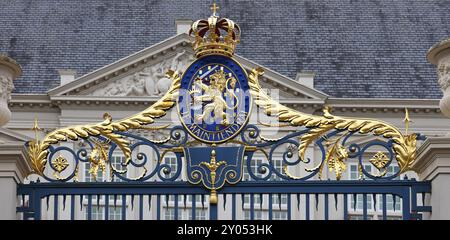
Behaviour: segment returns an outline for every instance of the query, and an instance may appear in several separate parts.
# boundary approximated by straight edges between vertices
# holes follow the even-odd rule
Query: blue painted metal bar
[[[254,220],[254,194],[250,194],[250,220]]]
[[[269,216],[269,220],[272,220],[273,218],[273,200],[272,198],[273,196],[270,192],[269,197],[269,203],[268,201],[269,207],[269,211],[268,209]]]
[[[419,187],[414,185],[411,189],[411,211],[414,212],[420,213],[421,212],[431,212],[432,210],[431,206],[425,206],[425,201],[426,195],[427,193],[431,193],[431,187],[429,188],[423,187]],[[418,206],[417,203],[417,194],[421,193],[421,198],[422,206]]]
[[[174,220],[178,220],[178,195],[174,195]]]
[[[92,195],[89,194],[88,197],[88,204],[86,212],[87,210],[87,220],[92,220]]]
[[[402,196],[402,200],[403,220],[410,220],[411,218],[410,197],[409,199],[409,197],[410,193],[408,188],[404,189],[404,194]]]
[[[143,204],[143,195],[141,195],[143,194],[139,195],[139,220],[143,220],[143,211],[144,213]]]
[[[157,209],[157,220],[160,220],[161,218],[161,195],[158,194],[157,197],[157,207],[156,205]]]
[[[54,220],[58,220],[58,211],[59,213],[58,206],[58,197],[59,199],[58,195],[54,195]]]
[[[363,194],[363,219],[366,220],[368,219],[368,215],[367,210],[368,210],[367,201],[367,194]]]
[[[343,205],[344,211],[343,209],[344,213],[344,220],[348,220],[348,196],[349,195],[345,194],[343,196],[344,202],[343,200],[344,207]]]
[[[218,209],[217,204],[210,204],[209,206],[210,214],[210,218],[208,219],[213,220],[217,220],[218,218]]]
[[[382,194],[382,214],[383,220],[387,220],[387,198],[386,194]]]
[[[324,194],[324,214],[325,220],[329,220],[329,198],[328,194]]]
[[[122,194],[122,199],[121,210],[122,220],[126,220],[126,207],[127,209],[126,200],[126,196],[128,195]]]
[[[33,191],[33,197],[34,195],[33,202],[34,216],[34,220],[40,220],[41,218],[41,198],[40,194],[37,193]]]
[[[191,206],[192,208],[191,207],[192,215],[192,220],[196,220],[196,195],[192,194],[191,196],[192,196]]]
[[[291,194],[287,194],[287,216],[288,220],[291,220],[291,211],[292,209],[291,204],[292,206],[291,201]]]
[[[232,220],[236,220],[236,206],[237,208],[236,203],[236,194],[232,194]]]
[[[402,190],[397,188],[415,185],[427,185],[431,183],[427,182],[401,181],[364,181],[363,183],[356,181],[342,181],[313,181],[305,182],[285,181],[263,182],[252,182],[248,181],[229,186],[220,190],[224,193],[235,193],[239,194],[258,193],[285,193],[288,189],[290,193],[311,193],[311,189],[319,188],[319,193],[354,193],[359,194],[366,193],[369,187],[370,191],[376,193],[388,193],[400,195],[403,194]],[[24,184],[19,185],[20,193],[29,194],[30,191],[38,188],[48,194],[80,194],[81,191],[84,194],[101,194],[107,192],[111,194],[138,194],[142,193],[163,194],[169,192],[175,192],[179,194],[208,194],[207,190],[200,188],[193,188],[188,182],[144,182],[128,183],[124,182],[116,183],[101,182],[96,184],[92,183],[86,184],[56,183]]]
[[[109,220],[109,196],[107,193],[105,196],[104,206],[105,204],[105,220]]]
[[[310,220],[310,195],[308,194],[306,194],[305,201],[306,202],[305,207],[306,220]]]

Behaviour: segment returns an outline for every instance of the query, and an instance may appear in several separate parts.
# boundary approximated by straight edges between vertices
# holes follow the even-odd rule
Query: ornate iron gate
[[[301,219],[305,220],[316,219],[332,219],[351,220],[352,206],[356,210],[357,201],[350,205],[350,199],[357,199],[357,196],[362,196],[363,209],[359,219],[369,219],[369,212],[368,197],[381,199],[379,210],[379,220],[389,219],[387,197],[392,196],[399,196],[402,205],[399,218],[404,220],[421,219],[421,212],[431,212],[431,207],[425,206],[417,206],[417,195],[430,193],[430,184],[426,182],[419,182],[412,180],[404,181],[325,181],[295,182],[291,181],[262,183],[254,182],[243,182],[223,189],[219,195],[220,204],[209,204],[205,201],[208,191],[200,187],[193,187],[185,182],[131,183],[91,183],[87,184],[67,183],[33,183],[20,186],[18,194],[22,197],[24,205],[17,209],[18,213],[23,213],[23,219],[41,219],[42,211],[49,211],[47,219],[61,219],[61,211],[68,211],[67,216],[62,219],[93,219],[93,209],[103,206],[104,210],[100,219],[110,220],[112,209],[119,207],[120,213],[118,219],[125,220],[131,215],[133,219],[149,219],[158,220],[167,218],[162,216],[162,212],[173,208],[173,220],[178,220],[180,211],[190,211],[189,215],[191,220],[202,219],[196,216],[197,210],[207,208],[209,213],[205,219],[221,219],[218,215],[218,207],[231,213],[225,219],[266,219],[270,220],[277,219]],[[237,204],[238,201],[243,202],[246,194],[250,197],[250,203],[248,207],[249,216],[237,216],[244,208],[243,204]],[[84,199],[87,201],[85,215],[81,217],[76,217],[76,211],[82,211]],[[263,218],[255,217],[255,212],[263,210],[267,212],[267,216]],[[286,216],[282,218],[274,218],[274,212],[281,212],[286,212]],[[334,209],[339,211],[339,218],[329,214]],[[201,206],[192,208],[198,204],[196,196],[201,196]],[[282,203],[282,194],[287,196],[287,204]],[[255,197],[266,200],[259,203],[255,203]],[[129,215],[127,208],[138,213]],[[372,201],[376,210],[377,202]],[[278,199],[278,203],[274,204],[274,199]],[[314,210],[320,214],[313,214]],[[49,205],[53,208],[50,212]]]
[[[49,163],[53,172],[50,176],[42,175],[46,182],[34,182],[19,186],[18,192],[24,205],[18,208],[24,219],[41,219],[43,211],[48,219],[111,219],[111,212],[116,212],[115,219],[168,219],[167,211],[172,211],[170,219],[178,219],[180,212],[190,212],[183,219],[277,219],[352,219],[352,217],[366,219],[378,214],[380,220],[396,216],[400,219],[421,219],[421,213],[431,211],[430,207],[424,205],[425,195],[431,193],[431,183],[398,178],[400,172],[394,172],[385,176],[374,175],[366,171],[363,164],[365,152],[375,146],[384,147],[388,153],[392,142],[373,141],[363,146],[352,144],[348,146],[340,131],[335,131],[316,141],[316,146],[322,150],[322,161],[301,179],[294,179],[283,166],[296,166],[299,160],[292,161],[298,142],[294,140],[310,131],[309,129],[293,133],[277,140],[262,140],[257,126],[248,125],[239,136],[245,147],[198,147],[196,141],[188,142],[188,134],[183,127],[175,127],[170,130],[170,137],[164,141],[155,141],[127,133],[116,133],[125,137],[132,143],[131,148],[132,153],[143,146],[153,150],[153,169],[146,168],[151,159],[149,153],[138,152],[129,164],[142,172],[138,178],[124,177],[124,172],[117,168],[121,165],[112,161],[117,145],[112,142],[104,167],[92,161],[101,151],[100,143],[107,141],[102,136],[85,142],[86,148],[81,148],[77,151],[64,147],[49,148],[49,158],[54,160]],[[327,161],[325,147],[325,143],[335,137],[342,139],[342,146],[350,150],[349,159],[357,159],[361,167],[358,171],[360,180],[320,180],[322,170],[320,166]],[[91,170],[96,168],[96,178],[107,182],[79,182],[79,170],[83,164]],[[64,151],[71,154],[76,166],[65,177],[61,175],[69,165],[65,157],[57,154]],[[258,151],[268,158],[263,162],[255,162],[255,155]],[[288,145],[279,154],[281,163],[277,167],[276,149]],[[209,163],[204,165],[203,161],[194,162],[192,159],[210,159]],[[105,170],[109,167],[110,179],[106,180],[107,171],[100,171],[101,167]],[[217,165],[215,179],[212,179],[213,165]],[[197,216],[199,210],[205,212],[202,217]],[[389,163],[378,170],[385,171]],[[167,159],[169,153],[175,157]],[[239,181],[245,174],[244,181]],[[396,211],[396,215],[388,214]],[[237,162],[240,158],[244,162]],[[218,214],[221,207],[222,214]]]
[[[181,74],[169,70],[166,76],[172,80],[172,86],[161,99],[145,110],[133,116],[117,121],[105,112],[103,123],[71,126],[53,131],[40,140],[38,136],[39,126],[35,123],[36,139],[27,144],[30,162],[34,172],[46,182],[35,182],[19,186],[18,193],[22,199],[22,206],[17,209],[25,218],[39,219],[53,209],[53,219],[65,218],[76,219],[76,212],[84,212],[85,219],[104,218],[127,218],[175,219],[190,206],[191,212],[186,218],[196,219],[200,215],[204,218],[216,219],[220,217],[233,219],[246,218],[289,219],[334,218],[349,219],[351,207],[361,210],[361,217],[366,220],[372,211],[383,219],[388,218],[390,209],[401,209],[402,219],[420,219],[420,213],[432,210],[422,204],[418,205],[417,197],[430,193],[430,183],[411,180],[399,180],[400,175],[410,170],[415,158],[417,141],[424,138],[418,133],[408,134],[409,116],[405,117],[406,133],[387,123],[372,119],[358,119],[332,115],[329,107],[324,108],[323,116],[312,115],[288,108],[273,100],[262,88],[258,80],[264,71],[258,67],[248,72],[232,57],[240,38],[240,27],[231,20],[218,17],[215,5],[213,15],[192,25],[193,47],[197,59]],[[181,126],[150,126],[176,105]],[[248,124],[253,105],[275,120],[276,124]],[[367,180],[339,181],[352,158],[357,169],[358,178]],[[268,138],[264,131],[275,127],[292,127],[284,137]],[[380,137],[368,143],[360,144],[352,143],[349,139],[368,134]],[[139,131],[158,131],[167,133],[162,139],[152,139],[139,135]],[[79,149],[57,145],[64,141],[78,141],[81,145]],[[321,156],[312,161],[308,156],[307,149],[319,149]],[[336,180],[322,180],[326,165]],[[96,182],[80,183],[80,171]],[[206,211],[198,212],[198,201]],[[376,171],[369,171],[367,164],[374,167]],[[288,123],[281,126],[278,122]]]

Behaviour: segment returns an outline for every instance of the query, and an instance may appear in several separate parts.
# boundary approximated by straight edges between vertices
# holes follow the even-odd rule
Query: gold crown
[[[231,57],[234,53],[236,46],[240,40],[240,27],[231,20],[224,18],[219,18],[217,11],[218,7],[215,2],[211,8],[213,12],[212,16],[207,19],[202,19],[193,23],[191,28],[189,34],[194,37],[193,48],[197,58],[207,55],[218,54],[226,55]]]

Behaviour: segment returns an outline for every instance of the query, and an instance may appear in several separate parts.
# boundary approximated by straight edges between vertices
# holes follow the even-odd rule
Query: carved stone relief
[[[450,85],[450,61],[448,62],[444,62],[439,65],[438,70],[438,75],[439,77],[438,82],[443,90],[445,91]]]
[[[177,53],[174,57],[163,61],[154,65],[146,67],[141,71],[116,81],[109,83],[105,86],[89,94],[93,96],[162,96],[169,88],[172,81],[165,76],[165,72],[170,69],[174,70],[183,71],[190,63],[194,61],[194,55],[182,51]]]
[[[9,101],[11,97],[11,93],[14,87],[13,82],[14,81],[10,78],[5,76],[0,76],[0,98],[4,101],[9,102]]]

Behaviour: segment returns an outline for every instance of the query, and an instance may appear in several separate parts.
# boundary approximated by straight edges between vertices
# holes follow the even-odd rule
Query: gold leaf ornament
[[[389,159],[386,155],[386,154],[382,152],[378,152],[368,161],[379,170],[383,169],[389,161]]]

